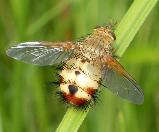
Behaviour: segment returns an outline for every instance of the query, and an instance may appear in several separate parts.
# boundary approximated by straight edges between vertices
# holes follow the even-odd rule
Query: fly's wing
[[[17,60],[19,60],[28,63],[43,66],[50,65],[54,64],[59,63],[66,60],[72,55],[74,47],[73,43],[69,42],[54,43],[52,42],[24,42],[10,48],[6,51],[7,55]]]
[[[105,62],[106,64],[104,69],[103,67],[103,71],[102,80],[103,78],[102,84],[105,86],[114,93],[118,95],[123,98],[127,99],[132,102],[136,104],[142,104],[144,100],[144,95],[139,85],[137,85],[136,81],[131,77],[119,63],[119,62],[110,56],[105,58]]]

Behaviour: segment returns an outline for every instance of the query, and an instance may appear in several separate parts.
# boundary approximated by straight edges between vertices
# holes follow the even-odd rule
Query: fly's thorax
[[[61,72],[60,75],[62,79],[61,79],[62,81],[60,85],[60,90],[63,94],[63,98],[68,102],[77,106],[82,105],[91,100],[93,96],[96,92],[99,86],[99,82],[101,78],[101,74],[100,67],[97,65],[93,65],[88,62],[83,60],[80,58],[72,58],[66,62],[66,66],[64,68]]]
[[[99,58],[106,55],[112,55],[113,47],[112,48],[112,43],[113,43],[115,39],[114,36],[110,35],[113,33],[107,31],[96,29],[93,34],[92,34],[85,38],[86,39],[82,42],[77,44],[78,46],[77,45],[78,49],[76,52],[80,54],[86,58],[87,58],[94,61],[97,59],[95,58]],[[102,32],[104,33],[101,33]]]
[[[105,39],[105,41],[107,44],[111,44],[112,42],[116,40],[116,37],[113,31],[112,32],[112,27],[111,26],[108,26],[104,27],[99,27],[94,29],[93,35],[101,38]]]

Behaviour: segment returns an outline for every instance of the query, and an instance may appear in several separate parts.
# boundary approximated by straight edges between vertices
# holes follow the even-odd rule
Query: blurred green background
[[[43,40],[52,41],[66,41],[77,40],[81,37],[91,32],[93,28],[99,25],[101,26],[113,21],[121,22],[120,21],[134,0],[69,0],[40,0],[1,0],[0,3],[0,132],[48,132],[55,131],[67,109],[64,104],[60,103],[54,93],[58,89],[47,84],[51,81],[56,79],[54,67],[38,67],[16,61],[6,56],[5,51],[8,47],[19,42]],[[128,132],[155,132],[159,131],[159,4],[157,4],[146,20],[124,55],[120,60],[122,64],[127,70],[136,79],[143,89],[145,94],[145,100],[143,105],[138,106],[130,103],[120,98],[115,96],[107,90],[103,90],[100,97],[101,101],[89,113],[79,130],[81,132]]]

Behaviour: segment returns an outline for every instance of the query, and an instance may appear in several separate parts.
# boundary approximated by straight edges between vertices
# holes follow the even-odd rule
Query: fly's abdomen
[[[73,58],[68,61],[67,62],[65,68],[61,71],[60,76],[61,74],[60,94],[61,92],[62,97],[67,103],[72,104],[76,106],[83,106],[86,104],[88,104],[94,100],[93,98],[96,93],[98,89],[100,78],[101,78],[100,67],[90,64],[90,63],[79,58],[80,59],[78,59]]]

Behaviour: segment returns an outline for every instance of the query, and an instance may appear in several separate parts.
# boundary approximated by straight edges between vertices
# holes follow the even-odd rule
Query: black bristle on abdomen
[[[60,82],[52,81],[53,82],[48,82],[48,85],[51,87],[56,87],[56,88],[60,86]]]
[[[97,90],[92,96],[92,98],[95,103],[95,104],[99,102],[100,100],[99,96],[100,97],[99,95],[101,91],[102,90],[98,89]]]
[[[61,91],[56,91],[56,95],[57,95],[59,101],[63,103],[67,103],[69,102],[66,102],[65,98],[64,97],[64,93]]]
[[[91,100],[87,102],[83,105],[77,106],[79,105],[70,104],[70,102],[69,102],[65,99],[64,94],[62,91],[56,91],[56,95],[57,95],[59,101],[63,103],[68,107],[73,107],[77,110],[81,110],[86,111],[90,108],[94,107],[100,100],[99,98],[100,90],[98,90],[92,95],[92,99]]]
[[[64,63],[62,63],[60,64],[52,65],[51,68],[57,71],[59,71],[63,70]]]

